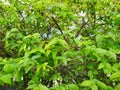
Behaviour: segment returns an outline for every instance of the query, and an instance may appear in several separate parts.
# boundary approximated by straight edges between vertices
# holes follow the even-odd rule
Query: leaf
[[[11,80],[12,76],[11,74],[6,74],[1,76],[0,75],[0,80],[3,82],[11,85],[12,84]]]
[[[13,28],[12,27],[11,32],[17,32],[19,30],[17,28]]]
[[[119,84],[117,85],[116,85],[114,90],[120,90],[120,84]]]
[[[68,44],[63,40],[58,38],[54,38],[45,46],[45,50],[49,49],[54,48],[56,44],[59,45],[61,46],[59,47],[66,48],[68,47]]]
[[[68,46],[68,44],[64,41],[66,40],[59,39],[59,43],[62,47],[67,48]]]
[[[25,42],[24,45],[23,43],[19,50],[19,55],[23,49],[24,52],[25,51],[27,46],[26,46]]]
[[[90,86],[92,90],[98,90],[97,84],[96,86],[95,84]]]
[[[96,83],[97,85],[105,90],[107,90],[107,88],[106,84],[103,83],[103,82],[96,80]]]
[[[56,59],[57,51],[59,50],[55,49],[52,51],[52,55],[53,59]]]
[[[57,66],[58,64],[58,60],[56,59],[54,59],[54,66]]]
[[[34,64],[30,64],[30,66],[29,67],[25,69],[25,73],[27,73],[32,70],[32,69],[34,66]]]
[[[93,50],[93,47],[89,46],[87,46],[84,51],[84,52],[86,56],[90,54]]]
[[[60,73],[56,73],[55,75],[54,73],[50,79],[51,80],[62,80],[62,76],[61,78]]]
[[[103,64],[106,66],[103,68],[104,73],[109,74],[112,72],[112,68],[110,64],[108,63]]]
[[[68,84],[66,90],[79,90],[79,87],[75,84]]]
[[[52,51],[48,49],[45,54],[47,57],[48,57],[51,52]]]
[[[50,88],[50,90],[67,90],[65,86],[67,86],[63,84],[61,85],[55,85],[55,86]]]
[[[84,81],[79,85],[82,86],[91,86],[93,82],[90,81],[90,80],[86,80]]]
[[[66,56],[62,55],[64,56],[57,56],[56,58],[59,62],[60,64],[64,63],[62,64],[67,65],[67,61]]]
[[[36,86],[34,85],[29,85],[26,90],[29,90],[30,88],[30,90],[34,88]]]
[[[4,72],[9,73],[14,72],[15,69],[15,65],[13,64],[5,64],[4,68],[3,66],[3,71],[6,71]]]
[[[41,84],[37,87],[33,88],[33,90],[49,90],[47,87]]]
[[[110,51],[108,53],[109,57],[113,60],[111,61],[116,61],[117,60],[116,55],[114,52]]]
[[[30,15],[32,16],[28,16],[25,21],[27,23],[29,23],[35,21],[35,19],[36,19],[34,15]]]
[[[42,1],[38,1],[35,6],[35,8],[40,9],[41,9],[43,5],[42,6]]]
[[[120,79],[120,71],[113,73],[110,77],[111,80]]]
[[[102,64],[101,62],[98,67],[98,69],[102,69],[104,66],[103,62]]]
[[[91,78],[93,78],[93,71],[91,70],[88,71],[88,76]]]
[[[45,47],[45,50],[52,48],[55,43],[56,43],[58,39],[57,38],[53,38]]]
[[[46,52],[42,49],[44,48],[36,47],[37,48],[33,49],[29,52],[28,53],[26,56],[27,56],[27,55],[31,57],[35,55],[38,55],[36,56],[40,57],[40,54],[44,53],[43,54]],[[33,55],[32,56],[32,54],[33,54]]]

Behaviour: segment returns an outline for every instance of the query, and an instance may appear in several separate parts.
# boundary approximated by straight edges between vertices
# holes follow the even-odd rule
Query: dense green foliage
[[[2,0],[0,3],[0,86],[5,87],[14,87],[18,90],[119,90],[120,88],[120,62],[119,64],[120,58],[120,0],[5,0],[7,1]]]

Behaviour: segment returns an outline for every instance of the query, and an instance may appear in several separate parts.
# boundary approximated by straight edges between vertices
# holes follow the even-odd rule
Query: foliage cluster
[[[120,85],[119,83],[120,79],[120,43],[120,4],[119,0],[5,0],[7,1],[2,0],[0,3],[0,86],[7,87],[14,87],[19,90],[81,90],[120,90]]]

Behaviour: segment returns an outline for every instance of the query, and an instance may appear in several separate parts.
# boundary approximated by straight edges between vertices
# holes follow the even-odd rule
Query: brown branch
[[[63,37],[67,44],[70,45],[70,41],[65,37],[63,32],[59,25],[58,24],[56,20],[52,15],[51,17],[52,19],[56,25]]]

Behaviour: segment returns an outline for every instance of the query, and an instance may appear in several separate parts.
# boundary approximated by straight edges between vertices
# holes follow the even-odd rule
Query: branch
[[[85,28],[85,26],[87,23],[86,21],[85,23],[85,18],[83,16],[82,20],[82,24],[79,31],[76,32],[75,37],[76,39],[80,34],[81,29]]]
[[[52,19],[56,25],[63,37],[67,44],[70,45],[70,44],[69,40],[65,37],[63,32],[59,25],[58,24],[56,20],[52,15],[51,17]]]

